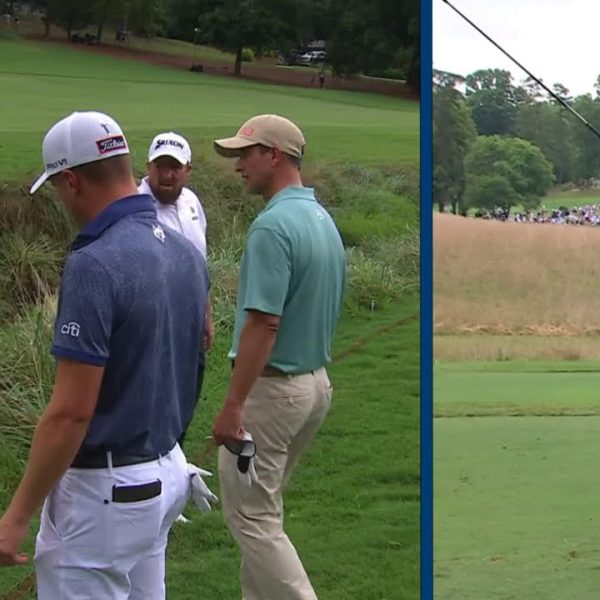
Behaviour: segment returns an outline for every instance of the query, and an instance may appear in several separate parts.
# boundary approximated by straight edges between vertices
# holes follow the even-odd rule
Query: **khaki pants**
[[[285,377],[259,378],[250,393],[244,405],[243,422],[245,429],[251,433],[257,446],[255,465],[258,481],[248,488],[240,484],[237,474],[237,457],[223,447],[219,449],[219,469],[222,506],[227,523],[241,550],[242,557],[241,574],[243,600],[317,600],[316,595],[294,547],[283,530],[283,512],[282,491],[290,477],[298,460],[323,422],[331,403],[332,389],[325,369],[321,368],[312,374]]]

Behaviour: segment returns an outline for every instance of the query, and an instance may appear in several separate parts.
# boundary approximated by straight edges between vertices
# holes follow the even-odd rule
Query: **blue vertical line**
[[[432,0],[421,0],[420,43],[421,50],[420,61],[421,86],[420,105],[420,278],[420,409],[421,509],[420,518],[421,536],[421,600],[433,600],[433,381],[433,285],[432,208]]]

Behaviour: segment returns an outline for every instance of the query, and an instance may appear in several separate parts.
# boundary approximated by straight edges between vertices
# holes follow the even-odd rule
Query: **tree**
[[[502,208],[507,214],[510,210],[510,207],[514,205],[518,202],[518,196],[507,176],[493,173],[485,175],[475,175],[471,177],[465,195],[465,201],[467,206],[492,211],[497,208]]]
[[[465,77],[461,75],[440,70],[433,69],[432,74],[433,82],[433,86],[434,90],[438,90],[445,87],[449,86],[455,88],[455,89],[459,86],[465,84]]]
[[[565,109],[558,102],[536,102],[520,106],[515,125],[515,133],[520,137],[529,141],[540,148],[545,156],[552,164],[556,181],[563,184],[573,178],[574,150],[571,138],[571,123]]]
[[[149,38],[153,37],[162,31],[166,24],[168,11],[170,7],[169,0],[126,0],[123,4],[126,27],[139,35]]]
[[[463,196],[465,185],[464,159],[476,136],[476,129],[472,118],[463,96],[450,83],[436,88],[433,95],[433,201],[438,204],[440,212],[443,212],[446,204],[451,204],[453,212],[457,213],[460,201]]]
[[[517,113],[518,96],[516,89],[513,85],[510,72],[498,69],[487,69],[476,71],[466,77],[466,95],[468,104],[471,110],[479,135],[511,135],[514,130],[514,123]]]
[[[363,73],[368,74],[383,74],[384,70],[393,69],[403,72],[408,84],[418,93],[420,89],[420,56],[419,3],[415,0],[406,0],[402,2],[395,0],[329,0],[322,13],[324,22],[328,24],[326,39],[329,59],[335,72],[342,75],[353,76]]]
[[[67,31],[67,39],[71,40],[71,33],[76,29],[80,29],[86,27],[92,20],[92,16],[93,0],[48,0],[47,4],[50,9],[50,16],[46,13],[46,18],[51,20],[52,23],[58,25]]]
[[[575,179],[583,182],[595,177],[600,173],[600,141],[596,135],[581,123],[573,123],[571,128],[573,143],[575,148],[574,171],[574,175]],[[573,108],[597,128],[600,128],[600,98],[593,99],[589,93],[576,98],[573,103]]]
[[[202,39],[205,43],[212,44],[223,50],[232,52],[236,54],[234,71],[235,75],[241,75],[242,52],[243,48],[249,48],[257,52],[261,52],[278,47],[283,40],[290,35],[289,26],[285,19],[285,2],[274,4],[266,0],[216,0],[207,2],[198,23]]]
[[[466,184],[465,197],[469,206],[490,209],[498,206],[508,212],[513,205],[519,203],[531,208],[539,205],[539,199],[544,196],[554,181],[552,166],[546,159],[539,148],[525,140],[513,137],[489,136],[479,136],[465,158]],[[501,191],[493,192],[494,187]],[[493,200],[494,206],[489,205]]]
[[[123,4],[122,0],[96,0],[93,2],[92,13],[92,20],[97,26],[97,31],[96,35],[99,43],[101,42],[105,24],[107,20],[118,15],[122,15]]]
[[[44,21],[44,37],[47,38],[50,36],[51,24],[53,21],[53,16],[55,11],[55,7],[60,3],[60,0],[32,0],[31,4],[33,8],[40,10],[44,12],[43,23]]]

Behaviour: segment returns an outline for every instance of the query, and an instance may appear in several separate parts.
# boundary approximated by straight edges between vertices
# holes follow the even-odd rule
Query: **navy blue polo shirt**
[[[172,448],[190,422],[198,398],[203,360],[204,318],[209,287],[207,267],[202,256],[189,241],[176,232],[159,225],[151,196],[141,194],[123,198],[111,204],[80,231],[67,259],[61,281],[52,352],[57,357],[105,368],[97,407],[81,448],[102,449],[133,454],[165,453]]]

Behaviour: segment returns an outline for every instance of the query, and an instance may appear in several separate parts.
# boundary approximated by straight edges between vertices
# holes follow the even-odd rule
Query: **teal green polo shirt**
[[[275,194],[249,228],[241,266],[233,341],[229,357],[236,358],[240,336],[248,310],[255,310],[281,317],[275,345],[268,363],[288,373],[300,373],[319,368],[331,361],[331,344],[341,307],[345,282],[346,257],[342,241],[331,215],[316,201],[313,188],[290,186]]]

